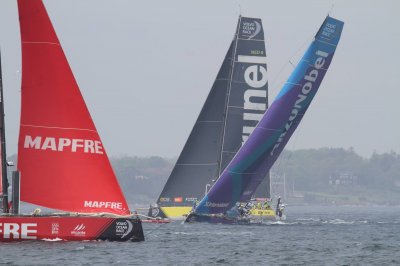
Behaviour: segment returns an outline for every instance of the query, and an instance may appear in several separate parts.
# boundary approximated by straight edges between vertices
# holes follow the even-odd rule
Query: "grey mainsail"
[[[214,83],[197,120],[171,174],[158,199],[157,203],[159,207],[178,206],[191,206],[205,195],[206,191],[218,177],[254,128],[264,113],[267,107],[266,55],[265,50],[264,35],[260,19],[239,17],[235,35]],[[157,210],[157,216],[165,217],[170,215]]]

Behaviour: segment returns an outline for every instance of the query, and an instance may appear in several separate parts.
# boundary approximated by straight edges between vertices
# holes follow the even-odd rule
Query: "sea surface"
[[[91,242],[40,242],[0,243],[0,264],[19,265],[108,265],[112,264],[127,265],[400,265],[400,207],[357,206],[299,206],[287,206],[287,220],[283,222],[274,222],[264,225],[183,224],[179,222],[167,224],[144,224],[146,241],[141,243]]]

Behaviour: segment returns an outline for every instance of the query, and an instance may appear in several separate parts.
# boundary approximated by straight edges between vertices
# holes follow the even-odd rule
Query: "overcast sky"
[[[113,156],[126,155],[150,156],[155,155],[172,157],[178,156],[190,132],[211,87],[234,34],[239,12],[244,16],[261,18],[263,22],[268,60],[270,98],[274,99],[292,69],[289,60],[294,63],[298,61],[330,9],[332,16],[345,22],[342,37],[330,68],[314,100],[287,148],[294,149],[328,147],[353,147],[358,154],[368,157],[375,151],[380,153],[392,150],[400,153],[400,121],[399,117],[400,85],[400,56],[398,51],[400,46],[400,1],[333,0],[273,1],[242,1],[220,0],[183,1],[81,0],[44,0],[47,9],[108,154]],[[0,43],[2,55],[3,81],[6,106],[7,154],[16,153],[19,123],[21,64],[20,39],[16,0],[0,0]]]

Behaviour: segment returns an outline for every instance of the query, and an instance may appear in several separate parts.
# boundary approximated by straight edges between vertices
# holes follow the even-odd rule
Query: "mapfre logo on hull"
[[[7,240],[33,240],[37,239],[37,223],[0,223],[0,239]]]

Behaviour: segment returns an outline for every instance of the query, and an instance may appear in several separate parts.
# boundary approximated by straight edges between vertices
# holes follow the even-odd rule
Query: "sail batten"
[[[120,188],[100,138],[53,27],[46,10],[41,0],[18,0],[22,48],[21,116],[18,149],[18,169],[21,173],[21,200],[30,203],[54,209],[82,213],[97,213],[101,212],[125,215],[130,213],[127,203]]]
[[[344,23],[331,17],[327,17],[316,35],[314,40],[280,92],[250,136],[223,172],[216,183],[196,207],[195,212],[201,214],[208,214],[223,213],[230,209],[238,202],[244,202],[250,200],[252,196],[274,163],[298,125],[316,93],[330,64],[340,37]],[[323,35],[332,45],[328,45],[314,41],[321,39]]]

